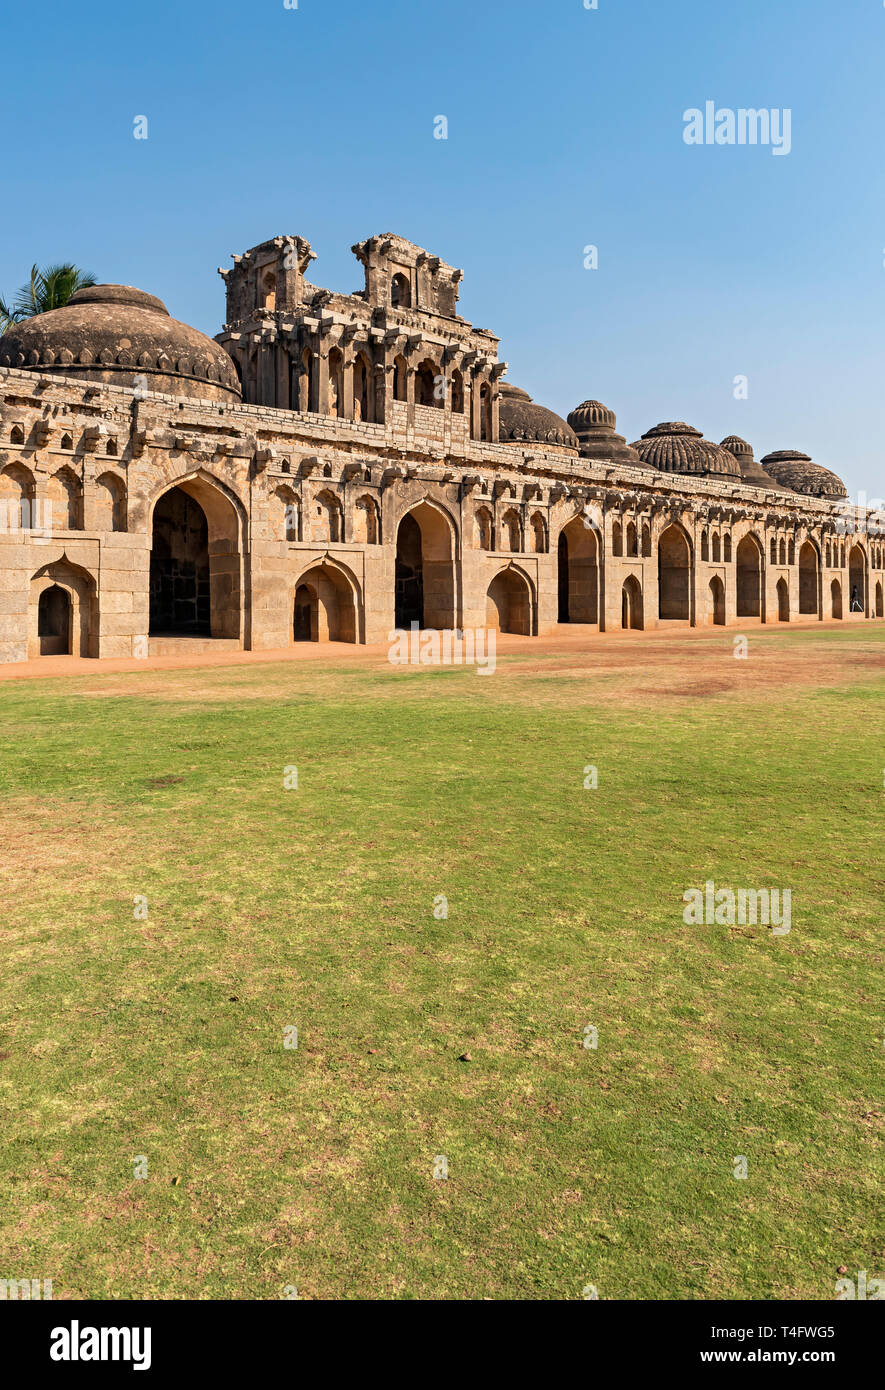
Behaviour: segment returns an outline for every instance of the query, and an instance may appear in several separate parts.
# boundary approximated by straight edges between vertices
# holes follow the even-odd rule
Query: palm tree
[[[13,324],[65,305],[75,291],[95,285],[96,278],[71,264],[60,264],[46,267],[42,270],[36,265],[32,266],[30,282],[19,290],[11,307],[0,296],[0,333],[4,332]]]

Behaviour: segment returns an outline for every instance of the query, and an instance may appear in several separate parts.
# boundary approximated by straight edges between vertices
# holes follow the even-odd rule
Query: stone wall
[[[663,622],[745,624],[803,617],[882,617],[884,536],[873,518],[816,498],[584,459],[568,448],[480,442],[452,412],[398,401],[383,423],[257,405],[194,400],[12,369],[0,369],[0,661],[21,661],[40,653],[40,596],[49,586],[64,589],[71,607],[70,648],[79,654],[104,657],[147,655],[150,649],[150,579],[155,507],[176,486],[205,517],[205,555],[178,560],[207,565],[211,636],[254,650],[285,647],[293,640],[296,595],[316,638],[385,642],[396,618],[397,542],[401,521],[410,514],[421,532],[424,615],[426,625],[484,627],[488,622],[532,634],[552,632],[565,606],[570,621],[612,631],[626,621],[650,630]],[[857,588],[862,614],[851,615],[851,592]]]

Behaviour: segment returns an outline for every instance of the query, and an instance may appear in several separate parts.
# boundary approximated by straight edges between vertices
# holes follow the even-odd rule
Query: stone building
[[[532,636],[566,623],[600,629],[883,617],[883,516],[849,506],[839,478],[795,450],[775,450],[756,463],[751,446],[733,435],[716,445],[684,422],[659,423],[631,445],[615,431],[615,415],[599,401],[585,400],[565,421],[504,380],[496,336],[458,315],[461,271],[397,236],[382,234],[352,248],[365,273],[365,288],[350,295],[317,288],[305,278],[314,254],[300,237],[276,237],[237,257],[226,272],[227,322],[215,341],[171,318],[160,300],[130,287],[106,285],[79,291],[67,306],[16,325],[0,340],[0,659],[11,663],[44,654],[123,657],[208,648],[278,649],[299,641],[386,642],[393,627],[492,628]]]

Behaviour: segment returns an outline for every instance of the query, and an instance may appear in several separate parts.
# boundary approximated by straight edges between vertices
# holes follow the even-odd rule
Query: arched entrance
[[[293,640],[297,642],[315,640],[313,618],[315,596],[306,584],[300,584],[296,590],[294,603]]]
[[[395,627],[408,629],[413,622],[420,627],[439,630],[456,628],[455,556],[454,529],[451,520],[438,508],[427,502],[421,502],[403,517],[397,531],[395,575]]]
[[[834,579],[831,584],[831,614],[833,619],[841,619],[843,616],[842,599],[842,591],[839,579]]]
[[[854,614],[866,614],[866,559],[864,551],[860,545],[856,544],[851,547],[848,558],[849,578],[849,611]]]
[[[714,625],[725,625],[725,586],[720,576],[712,576],[709,585],[709,607],[710,619]]]
[[[497,574],[491,582],[487,593],[486,622],[488,628],[503,632],[524,635],[532,635],[532,595],[527,580],[518,570],[510,568]]]
[[[156,502],[153,513],[150,576],[150,634],[238,639],[244,635],[242,565],[240,551],[240,516],[232,499],[214,481],[197,474],[169,488]]]
[[[690,576],[691,554],[687,537],[678,525],[672,524],[661,533],[658,545],[659,595],[659,619],[664,620],[690,620]]]
[[[762,573],[762,548],[754,535],[748,533],[738,544],[736,554],[736,613],[738,617],[761,617]]]
[[[558,543],[558,622],[563,623],[599,624],[599,546],[597,534],[593,528],[585,525],[584,516],[578,515],[560,531]]]
[[[423,548],[421,530],[415,518],[407,514],[398,528],[395,576],[395,627],[408,628],[415,622],[419,628],[424,628]]]
[[[625,580],[622,590],[622,607],[621,624],[623,629],[643,629],[643,598],[641,586],[636,576],[631,575]]]
[[[210,584],[208,521],[200,504],[179,487],[174,487],[159,499],[154,510],[150,574],[150,634],[207,635],[211,633]]]
[[[877,618],[883,618],[883,586],[881,582],[877,582],[875,593],[875,609]]]
[[[28,657],[71,654],[80,657],[98,657],[99,651],[97,585],[90,573],[63,557],[39,569],[32,578],[28,622]]]
[[[799,554],[799,611],[801,615],[808,614],[819,615],[820,610],[819,599],[819,557],[815,545],[807,539],[801,546]]]
[[[788,622],[790,617],[789,587],[786,579],[782,577],[778,580],[776,588],[778,611],[778,622]]]
[[[71,654],[73,609],[70,593],[55,583],[43,590],[39,597],[38,606],[38,631],[40,655]]]
[[[300,578],[295,589],[293,615],[293,640],[319,642],[357,642],[358,627],[357,595],[355,589],[344,574],[331,565],[321,564],[312,567]]]

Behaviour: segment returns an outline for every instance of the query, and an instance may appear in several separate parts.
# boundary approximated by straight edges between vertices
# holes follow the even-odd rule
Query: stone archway
[[[875,615],[878,619],[883,617],[883,586],[881,581],[877,581],[875,592]]]
[[[738,544],[736,552],[736,613],[738,617],[762,617],[762,581],[763,553],[760,543],[751,532],[744,536]]]
[[[819,588],[819,555],[814,543],[806,539],[799,550],[799,615],[820,615]]]
[[[244,575],[241,548],[242,525],[240,511],[230,496],[215,482],[198,473],[171,485],[156,499],[151,518],[150,633],[240,639],[245,635]]]
[[[725,625],[726,618],[725,607],[725,586],[720,576],[714,575],[711,579],[709,585],[709,608],[710,620],[713,625]]]
[[[292,641],[335,642],[357,643],[359,628],[358,591],[341,569],[325,561],[309,568],[297,581],[294,595]]]
[[[518,569],[512,567],[498,573],[490,583],[487,593],[487,609],[486,624],[489,629],[522,635],[533,635],[533,606],[531,589],[528,580]]]
[[[562,528],[558,541],[558,622],[566,623],[599,624],[599,538],[594,528],[586,525],[584,515],[578,515]]]
[[[42,655],[72,655],[80,657],[97,657],[99,652],[97,585],[92,575],[63,556],[60,560],[50,563],[36,572],[31,581],[28,626],[28,658],[33,659]]]
[[[849,552],[848,559],[849,612],[856,615],[865,615],[867,607],[866,572],[866,556],[862,547],[858,544],[853,544]]]
[[[842,594],[841,582],[837,579],[833,579],[831,583],[831,615],[833,619],[842,619],[843,615]]]
[[[621,625],[623,629],[642,629],[644,625],[642,588],[636,576],[630,574],[624,582],[622,590],[622,604]]]
[[[415,622],[421,628],[442,630],[455,628],[457,624],[457,606],[455,564],[455,532],[453,523],[446,513],[426,500],[412,508],[403,516],[397,528],[395,574],[395,627],[408,628]]]
[[[70,592],[57,584],[53,584],[43,590],[38,599],[38,634],[40,655],[71,654],[73,607]]]
[[[659,620],[689,621],[691,614],[691,551],[688,539],[681,527],[674,523],[666,527],[658,540]]]
[[[788,622],[790,619],[790,607],[789,586],[786,579],[782,577],[778,581],[776,586],[778,619],[779,622]]]

